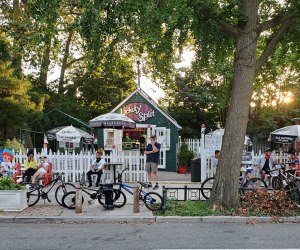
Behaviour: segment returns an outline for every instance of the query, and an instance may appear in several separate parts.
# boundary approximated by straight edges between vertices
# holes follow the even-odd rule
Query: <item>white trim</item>
[[[139,94],[144,98],[164,116],[174,124],[178,129],[182,129],[182,128],[171,116],[161,109],[155,101],[145,93],[141,90],[140,89],[136,89],[135,91],[126,98],[114,108],[111,112],[114,112],[120,108],[128,100],[134,95],[138,93]]]

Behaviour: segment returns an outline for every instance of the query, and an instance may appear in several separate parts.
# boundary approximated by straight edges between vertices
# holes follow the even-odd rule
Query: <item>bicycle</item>
[[[260,179],[262,178],[253,177],[250,175],[253,170],[253,168],[251,167],[247,167],[246,170],[245,175],[240,179],[239,184],[239,190],[242,195],[246,192],[252,192],[257,189],[259,188],[263,188],[267,189],[267,185],[264,180]],[[213,187],[214,177],[209,177],[211,178],[208,178],[202,183],[201,188],[201,192],[202,196],[206,199],[209,199],[212,188]]]
[[[94,200],[98,199],[98,201],[101,205],[105,205],[105,200],[103,190],[104,192],[104,185],[102,184],[101,183],[98,189],[87,187],[84,180],[85,176],[85,172],[83,172],[80,182],[79,182],[82,187],[82,192],[86,193],[92,199],[87,203],[91,205],[94,203]],[[63,206],[69,209],[75,209],[76,199],[76,192],[74,191],[70,191],[65,194],[62,198],[62,202]],[[125,197],[126,200],[126,198],[125,194],[121,191],[114,189],[113,192],[113,199],[114,203],[117,199],[116,197]],[[82,205],[84,202],[84,198],[82,195]]]
[[[62,206],[62,201],[58,198],[60,197],[68,191],[75,188],[75,185],[71,183],[65,183],[62,178],[63,173],[56,173],[56,178],[55,178],[46,185],[40,185],[38,180],[36,184],[34,183],[23,183],[23,184],[27,189],[27,205],[30,207],[35,205],[40,199],[41,198],[44,200],[48,200],[49,204],[51,201],[48,196],[48,194],[52,189],[57,182],[60,185],[56,188],[55,193],[55,198],[58,204]],[[43,177],[36,179],[39,180],[43,179]],[[50,186],[49,190],[46,188]]]
[[[282,189],[286,190],[292,199],[298,204],[300,204],[300,179],[294,176],[295,170],[286,170],[286,166],[283,164],[275,164],[275,169],[269,172],[278,171],[278,175],[274,176],[270,175],[272,176],[272,186],[274,190],[278,190]],[[276,168],[276,165],[280,165],[280,168]]]
[[[161,195],[155,192],[147,192],[143,189],[147,187],[147,184],[139,181],[138,184],[140,184],[140,187],[139,200],[142,201],[149,210],[154,211],[161,210],[163,205],[163,199]],[[117,176],[116,180],[118,180],[119,186],[117,190],[121,191],[119,192],[121,193],[116,193],[116,198],[115,196],[116,201],[114,201],[114,206],[118,208],[119,208],[123,207],[126,203],[127,199],[125,195],[123,197],[122,193],[125,194],[122,192],[122,188],[123,189],[133,196],[133,186],[123,183],[122,178],[123,173],[129,168],[125,168],[121,173],[117,172]]]

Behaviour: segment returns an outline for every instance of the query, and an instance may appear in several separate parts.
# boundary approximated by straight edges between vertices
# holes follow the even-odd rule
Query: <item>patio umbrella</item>
[[[107,128],[132,128],[132,129],[136,127],[136,123],[133,120],[126,116],[122,114],[116,113],[108,113],[99,116],[89,121],[89,126],[96,128],[102,127]]]
[[[276,130],[270,133],[270,137],[269,139],[273,142],[278,143],[282,143],[286,144],[293,143],[297,137],[300,137],[300,125],[290,125],[292,126],[287,126]]]
[[[206,135],[215,136],[213,135],[223,136],[225,131],[225,129],[218,129],[216,130],[211,132]],[[245,137],[244,144],[245,145],[252,146],[252,143],[250,138],[246,135]]]
[[[94,137],[85,131],[75,127],[71,126],[63,126],[52,129],[46,132],[47,138],[48,140],[52,140],[56,139],[58,141],[63,141],[68,142],[79,143],[82,137],[84,143],[92,143],[94,139]]]

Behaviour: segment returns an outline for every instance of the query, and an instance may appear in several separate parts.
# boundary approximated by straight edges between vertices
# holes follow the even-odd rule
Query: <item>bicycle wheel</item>
[[[62,201],[62,199],[63,195],[67,193],[67,192],[74,191],[75,189],[75,185],[71,183],[66,183],[63,185],[59,185],[56,190],[55,193],[55,198],[56,200],[59,205],[63,206]]]
[[[63,195],[62,200],[62,205],[67,208],[70,209],[75,209],[76,199],[76,191],[70,191]],[[83,195],[82,198],[82,205],[84,201]]]
[[[126,196],[123,191],[122,191],[118,189],[114,189],[113,192],[113,201],[114,207],[120,208],[124,206],[125,205],[127,200]],[[98,202],[102,205],[106,204],[105,203],[105,196],[102,192],[98,197]]]
[[[283,184],[280,178],[278,177],[280,176],[276,176],[272,178],[272,187],[274,190],[278,190],[283,188]]]
[[[40,197],[40,191],[38,187],[31,183],[24,183],[25,188],[26,186],[27,192],[26,196],[27,198],[27,204],[29,207],[33,206],[39,201]]]
[[[163,199],[161,195],[155,192],[149,192],[147,193],[146,193],[143,199],[143,201],[145,204],[145,205],[149,210],[154,211],[161,210],[163,205]]]
[[[243,193],[248,192],[252,192],[257,189],[267,189],[267,185],[264,180],[263,180],[260,178],[250,178],[252,179],[248,179],[243,187],[240,188],[242,192]]]
[[[300,189],[298,185],[299,183],[299,181],[295,182],[296,181],[293,181],[289,183],[287,187],[289,196],[290,196],[293,201],[295,201],[295,203],[299,205],[300,203]]]
[[[209,199],[209,198],[211,194],[212,189],[214,180],[214,177],[210,177],[205,180],[204,181],[201,186],[201,193],[202,195],[206,200]]]

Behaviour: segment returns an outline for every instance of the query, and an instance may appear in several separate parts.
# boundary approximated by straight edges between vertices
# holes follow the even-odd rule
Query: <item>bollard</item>
[[[138,213],[140,212],[139,199],[140,192],[139,187],[139,185],[135,185],[133,188],[133,213]]]
[[[164,185],[163,186],[163,204],[162,209],[164,212],[167,208],[167,191]]]
[[[75,189],[76,191],[75,209],[75,213],[82,213],[82,185],[81,187],[80,183],[76,183]]]

